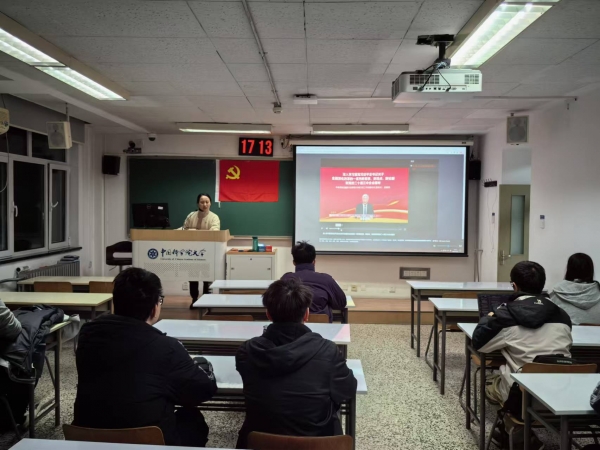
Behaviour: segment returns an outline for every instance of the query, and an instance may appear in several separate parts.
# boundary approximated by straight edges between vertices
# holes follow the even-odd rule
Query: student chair
[[[310,314],[308,319],[308,323],[330,323],[329,316],[326,314]]]
[[[89,286],[89,293],[103,293],[112,294],[113,292],[114,286],[113,282],[108,282],[90,281]]]
[[[304,437],[286,436],[255,432],[251,432],[248,438],[248,448],[255,450],[277,450],[281,449],[290,450],[353,450],[353,438],[347,435],[324,437]]]
[[[165,445],[163,434],[161,429],[155,426],[121,429],[100,429],[79,427],[73,425],[63,424],[63,431],[66,441],[80,441],[110,443],[132,444],[145,445]]]
[[[34,282],[34,292],[68,293],[72,293],[73,289],[72,284],[68,282]]]
[[[597,369],[597,364],[555,364],[527,363],[521,368],[521,373],[550,373],[554,374],[577,373],[595,373]],[[486,450],[489,450],[494,432],[497,428],[503,424],[505,416],[509,417],[512,422],[521,426],[525,423],[504,410],[504,406],[502,403],[500,408],[497,412],[496,418],[493,426],[490,431],[486,446]],[[534,421],[533,426],[539,426],[540,424]],[[500,442],[503,449],[505,442]],[[509,448],[512,450],[512,444]]]

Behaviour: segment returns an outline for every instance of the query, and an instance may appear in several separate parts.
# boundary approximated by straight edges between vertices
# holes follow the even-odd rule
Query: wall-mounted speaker
[[[511,116],[507,118],[507,144],[521,144],[528,143],[528,116]]]
[[[119,156],[108,155],[104,155],[102,161],[102,173],[106,175],[118,175],[120,171],[120,165],[121,157]]]
[[[468,173],[469,180],[477,180],[477,181],[481,180],[481,161],[479,160],[470,160],[469,162]]]
[[[72,147],[72,142],[71,131],[69,122],[46,122],[48,138],[49,149],[68,149]]]

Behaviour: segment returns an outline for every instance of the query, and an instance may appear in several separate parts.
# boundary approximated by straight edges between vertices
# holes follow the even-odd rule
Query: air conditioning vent
[[[438,85],[440,78],[438,74],[411,74],[409,83],[412,85],[418,85],[420,86],[425,84],[425,83],[429,84]]]
[[[465,74],[465,84],[468,85],[477,85],[480,83],[479,78],[479,74]]]

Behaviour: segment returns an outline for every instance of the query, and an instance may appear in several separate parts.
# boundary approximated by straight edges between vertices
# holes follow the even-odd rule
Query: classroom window
[[[45,224],[46,212],[45,165],[17,160],[13,162],[14,194],[14,253],[41,249],[46,247],[45,233],[46,229]]]
[[[66,149],[50,149],[48,143],[48,136],[37,133],[31,132],[32,139],[32,156],[36,158],[44,159],[54,161],[66,162]]]
[[[61,166],[50,165],[50,202],[49,206],[50,210],[50,247],[60,246],[68,241],[68,170]]]
[[[10,127],[8,132],[0,136],[0,153],[9,153],[12,155],[28,156],[27,131],[18,128]]]
[[[8,164],[6,160],[0,160],[0,256],[9,250],[8,231]]]

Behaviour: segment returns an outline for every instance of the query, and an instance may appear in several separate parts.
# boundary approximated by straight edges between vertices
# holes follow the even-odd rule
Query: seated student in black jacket
[[[152,326],[158,321],[163,300],[161,282],[155,274],[139,268],[128,268],[115,278],[113,296],[115,314],[102,316],[84,325],[81,330],[76,356],[78,375],[77,394],[74,409],[74,425],[83,427],[112,429],[157,426],[161,428],[167,445],[203,446],[207,443],[208,428],[201,413],[194,407],[211,398],[217,389],[212,367],[206,360],[195,363],[179,341],[165,335]],[[175,405],[186,407],[175,412]]]
[[[260,337],[254,338],[241,345],[236,356],[236,367],[243,380],[246,405],[246,417],[239,435],[237,448],[247,448],[247,436],[253,431],[296,436],[330,436],[343,434],[338,415],[340,404],[356,394],[357,382],[335,344],[310,331],[304,324],[309,318],[309,309],[312,298],[312,290],[296,278],[275,281],[263,295],[263,303],[267,310],[267,316],[272,322]]]

